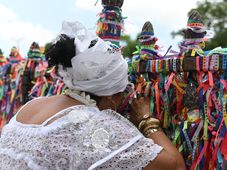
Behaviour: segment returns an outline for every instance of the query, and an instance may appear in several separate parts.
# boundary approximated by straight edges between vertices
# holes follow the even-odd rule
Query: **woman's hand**
[[[133,100],[130,106],[130,111],[131,109],[130,116],[130,120],[134,125],[138,127],[138,123],[139,124],[141,120],[148,118],[150,115],[151,117],[150,110],[150,99],[147,97],[139,97],[141,98],[137,98],[133,99]]]
[[[161,169],[176,170],[185,170],[184,160],[183,159],[181,155],[175,147],[167,137],[162,131],[158,131],[154,133],[150,133],[147,137],[146,135],[147,138],[151,138],[154,142],[155,143],[163,147],[163,151],[159,154],[157,158],[150,162],[144,169],[145,170],[157,170]],[[130,118],[131,122],[135,124],[134,125],[138,127],[138,125],[141,121],[141,120],[145,119],[150,116],[151,116],[150,109],[150,99],[147,97],[141,97],[133,100],[130,106],[131,107]]]

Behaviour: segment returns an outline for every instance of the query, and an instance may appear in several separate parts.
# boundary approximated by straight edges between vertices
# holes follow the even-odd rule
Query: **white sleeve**
[[[126,119],[116,113],[110,111],[106,111],[108,116],[109,115],[114,114],[115,120],[114,119],[110,120],[109,124],[113,129],[115,133],[116,137],[115,138],[118,142],[119,143],[123,143],[123,145],[119,145],[116,149],[111,151],[108,155],[99,160],[92,165],[90,166],[89,170],[96,169],[109,169],[107,170],[114,169],[112,170],[120,169],[124,169],[136,170],[141,169],[147,165],[148,165],[150,161],[154,160],[162,150],[163,148],[160,146],[154,143],[153,139],[145,138],[137,129],[137,128]]]

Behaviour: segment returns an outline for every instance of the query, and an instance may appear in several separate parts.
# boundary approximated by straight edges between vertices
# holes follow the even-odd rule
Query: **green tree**
[[[210,41],[206,43],[206,47],[205,50],[209,50],[219,46],[223,47],[227,47],[227,0],[217,1],[213,0],[207,1],[209,0],[204,0],[206,1],[200,2],[198,3],[197,8],[193,9],[191,9],[188,13],[188,14],[192,12],[190,11],[196,10],[203,16],[205,23],[208,29],[210,29],[214,30],[214,36]],[[178,35],[179,35],[183,36],[182,29],[181,30],[174,32],[172,32],[172,36],[174,37]]]
[[[138,44],[137,40],[138,39],[134,40],[128,35],[125,35],[121,37],[121,39],[123,46],[122,53],[124,57],[126,57],[130,58],[134,55],[132,53],[136,51],[136,47]]]

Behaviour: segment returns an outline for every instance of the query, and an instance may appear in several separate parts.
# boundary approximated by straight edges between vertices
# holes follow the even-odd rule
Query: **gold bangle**
[[[138,128],[140,131],[141,131],[146,123],[146,120],[143,120],[139,123]]]
[[[161,122],[157,119],[151,117],[147,119],[146,123],[149,124],[155,124],[159,125],[160,123]]]
[[[159,129],[160,127],[156,125],[149,125],[145,127],[142,132],[144,134],[147,130],[152,129]]]
[[[145,134],[143,135],[147,137],[151,134],[153,134],[161,130],[159,129],[161,128],[156,129],[155,127],[155,129],[151,128],[147,130],[142,134]]]
[[[155,125],[153,126],[158,126],[158,128],[160,123],[159,120],[151,117],[146,118],[148,119],[144,119],[139,123],[138,128],[140,131],[144,131],[144,129],[148,126]]]

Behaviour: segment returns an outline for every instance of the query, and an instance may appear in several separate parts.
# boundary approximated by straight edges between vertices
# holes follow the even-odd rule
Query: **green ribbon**
[[[154,113],[154,97],[151,95],[154,94],[154,90],[151,85],[151,89],[150,102],[150,113],[154,114],[152,113]],[[154,115],[152,115],[152,116],[153,116]]]

